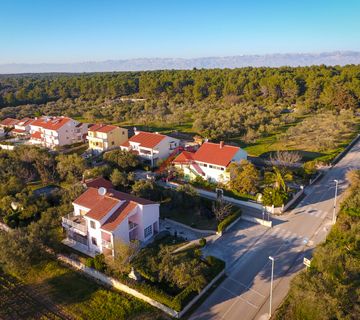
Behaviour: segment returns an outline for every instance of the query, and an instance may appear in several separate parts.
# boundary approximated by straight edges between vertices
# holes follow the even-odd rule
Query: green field
[[[158,320],[169,319],[163,313],[147,304],[123,293],[112,291],[101,286],[89,279],[70,269],[63,267],[57,262],[51,261],[35,267],[25,276],[20,279],[16,279],[13,277],[4,273],[0,273],[0,297],[6,297],[6,299],[0,299],[0,319],[76,319],[97,320],[101,319],[146,320]],[[20,288],[24,286],[37,294],[37,298]],[[16,318],[16,314],[23,314],[26,313],[26,316]]]

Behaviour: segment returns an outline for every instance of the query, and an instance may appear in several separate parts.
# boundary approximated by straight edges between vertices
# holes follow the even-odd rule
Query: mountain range
[[[36,64],[26,63],[22,63],[0,64],[0,74],[29,73],[63,72],[70,73],[95,72],[130,71],[159,70],[164,69],[223,68],[255,67],[306,66],[323,64],[328,65],[360,64],[360,52],[350,51],[338,51],[334,52],[312,53],[295,53],[255,55],[243,55],[219,57],[186,58],[142,58],[132,59],[82,62],[76,63],[40,63]]]

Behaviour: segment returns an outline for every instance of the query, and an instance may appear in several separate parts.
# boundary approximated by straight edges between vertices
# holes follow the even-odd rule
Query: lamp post
[[[334,181],[335,183],[335,194],[334,199],[333,214],[333,224],[337,223],[336,222],[336,207],[337,199],[338,187],[338,183],[339,181],[335,179]]]
[[[269,312],[269,319],[271,318],[272,310],[272,299],[273,283],[274,266],[274,257],[270,256],[269,257],[269,258],[272,262],[271,277],[270,294]]]

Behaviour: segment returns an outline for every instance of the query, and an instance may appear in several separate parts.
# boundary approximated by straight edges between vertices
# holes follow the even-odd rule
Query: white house
[[[227,183],[230,179],[230,174],[226,171],[231,162],[238,162],[244,159],[247,159],[247,154],[245,151],[238,147],[226,145],[222,142],[218,144],[215,143],[205,142],[200,147],[195,153],[184,151],[173,160],[173,164],[175,167],[183,170],[185,178],[194,179],[199,176],[206,180],[217,182]]]
[[[82,123],[67,117],[42,117],[34,120],[30,125],[30,144],[39,144],[45,147],[52,148],[61,146],[68,145],[85,140],[88,128],[88,124]]]
[[[24,137],[28,137],[30,134],[30,126],[33,121],[35,121],[34,119],[28,118],[24,118],[20,120],[14,125],[14,129],[11,131],[11,135],[16,136]]]
[[[136,197],[132,195],[103,187],[90,187],[73,202],[74,212],[62,218],[62,223],[67,235],[67,239],[76,244],[74,247],[91,255],[101,253],[114,256],[114,245],[118,239],[128,244],[132,240],[137,240],[145,242],[151,239],[159,230],[159,204],[149,200]]]
[[[135,131],[135,135],[133,136],[127,141],[120,146],[122,150],[130,151],[136,154],[145,161],[149,162],[152,167],[155,166],[158,160],[168,158],[179,146],[180,142],[178,139],[157,133],[153,133],[140,131]]]

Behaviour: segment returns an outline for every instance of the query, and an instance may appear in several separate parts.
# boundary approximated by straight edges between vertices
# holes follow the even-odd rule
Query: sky
[[[252,54],[318,52],[345,50],[360,51],[360,0],[354,0],[210,0],[111,0],[0,0],[0,64],[9,63],[61,63],[139,58],[187,58]]]

